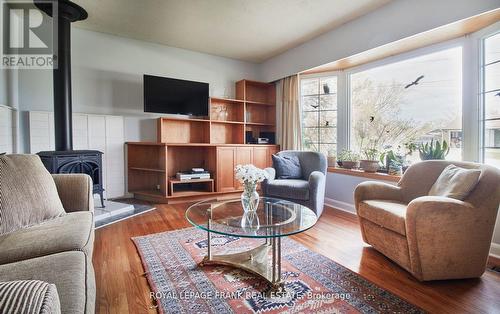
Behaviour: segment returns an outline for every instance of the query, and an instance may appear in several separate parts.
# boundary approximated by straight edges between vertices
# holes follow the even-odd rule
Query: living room
[[[497,0],[428,0],[158,1],[108,0],[2,1],[2,59],[0,83],[0,313],[409,313],[494,313],[500,310],[500,121],[500,5]]]

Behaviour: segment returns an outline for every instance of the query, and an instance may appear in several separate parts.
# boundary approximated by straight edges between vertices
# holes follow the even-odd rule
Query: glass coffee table
[[[217,264],[230,266],[239,268],[260,276],[267,281],[274,287],[279,287],[281,283],[281,238],[287,236],[303,232],[314,226],[317,221],[317,217],[313,211],[307,207],[293,202],[273,198],[261,197],[256,212],[244,214],[240,199],[225,200],[221,201],[213,200],[207,200],[199,202],[189,207],[186,212],[186,217],[189,222],[200,229],[207,231],[207,254],[200,264],[201,266]],[[263,239],[263,243],[252,249],[236,253],[220,255],[212,254],[211,243],[211,233],[215,233],[230,236]]]

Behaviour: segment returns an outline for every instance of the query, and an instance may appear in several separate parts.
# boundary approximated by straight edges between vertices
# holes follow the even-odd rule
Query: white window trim
[[[500,33],[500,22],[498,22],[470,35],[472,45],[477,54],[473,60],[473,69],[477,78],[476,82],[477,86],[475,91],[477,100],[477,116],[475,129],[477,132],[477,145],[475,151],[477,155],[477,161],[484,162],[484,121],[484,116],[485,112],[484,107],[485,106],[483,93],[484,89],[484,67],[485,63],[484,56],[484,40],[489,37]]]
[[[483,143],[483,128],[484,106],[482,94],[483,73],[483,40],[488,37],[500,32],[500,21],[475,33],[448,41],[417,49],[412,51],[396,55],[341,71],[333,71],[320,73],[300,75],[298,79],[307,78],[313,78],[329,76],[337,76],[337,152],[350,148],[350,88],[349,84],[351,75],[358,72],[385,65],[456,47],[462,47],[462,126],[463,138],[462,157],[464,161],[484,162]]]

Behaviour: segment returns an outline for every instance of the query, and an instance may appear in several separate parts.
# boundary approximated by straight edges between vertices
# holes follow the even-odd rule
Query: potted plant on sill
[[[434,139],[430,143],[420,144],[419,148],[418,148],[421,160],[444,160],[448,154],[450,150],[450,148],[446,140],[443,140],[442,144],[437,140],[434,145]]]
[[[411,141],[403,144],[403,148],[400,144],[396,150],[391,149],[390,150],[391,146],[387,146],[385,151],[380,155],[380,162],[384,165],[385,171],[389,174],[398,174],[400,175],[405,172],[409,165],[409,162],[407,158],[413,154],[413,152],[417,150],[417,144]]]
[[[342,151],[338,156],[338,164],[343,168],[348,169],[359,168],[359,154],[350,150],[342,150]]]
[[[375,172],[379,169],[379,165],[380,153],[377,149],[373,148],[368,148],[370,149],[366,149],[363,151],[365,158],[365,159],[360,160],[360,168],[364,170],[362,171],[374,173]]]
[[[333,150],[329,150],[327,154],[327,159],[328,167],[336,167],[336,152]]]

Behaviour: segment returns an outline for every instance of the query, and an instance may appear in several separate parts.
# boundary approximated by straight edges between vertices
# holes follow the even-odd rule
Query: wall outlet
[[[156,185],[156,189],[159,190],[160,190],[160,185]]]

